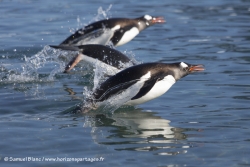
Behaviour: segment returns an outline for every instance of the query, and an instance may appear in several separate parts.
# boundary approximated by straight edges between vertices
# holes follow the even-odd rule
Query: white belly
[[[135,36],[139,34],[139,32],[138,28],[134,27],[132,28],[124,33],[124,34],[121,39],[117,44],[116,46],[119,46],[124,44],[132,40]]]
[[[172,75],[167,75],[169,76],[164,77],[164,79],[157,82],[156,83],[148,93],[141,97],[137,99],[131,100],[126,103],[126,105],[136,105],[141,104],[156,98],[162,95],[167,92],[170,88],[176,81]]]

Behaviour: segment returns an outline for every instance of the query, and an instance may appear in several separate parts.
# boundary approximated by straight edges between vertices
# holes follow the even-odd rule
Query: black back
[[[122,62],[123,64],[131,62],[134,66],[135,64],[135,63],[125,55],[117,50],[111,48],[107,46],[94,44],[87,44],[89,45],[73,46],[61,45],[57,46],[49,45],[52,47],[58,49],[68,50],[73,51],[78,51],[85,55],[86,55],[95,59],[97,59],[107,64],[115,67],[119,69],[122,68]]]
[[[116,50],[106,46],[100,45],[88,44],[90,45],[85,45],[79,46],[79,48],[82,54],[86,55],[95,59],[97,59],[105,63],[115,67],[119,69],[121,68],[121,63],[127,63],[131,62],[134,64],[127,56],[120,52]]]

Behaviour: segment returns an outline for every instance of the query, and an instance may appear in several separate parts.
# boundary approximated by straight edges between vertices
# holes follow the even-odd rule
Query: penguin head
[[[143,16],[139,18],[138,17],[138,21],[139,29],[140,31],[148,27],[158,23],[164,23],[166,22],[163,17],[154,17],[149,15],[145,15]]]
[[[203,71],[205,70],[204,66],[200,64],[198,65],[194,65],[183,62],[178,62],[180,63],[173,63],[175,64],[173,68],[174,73],[174,77],[177,81],[178,80],[190,74],[191,73],[196,72]]]

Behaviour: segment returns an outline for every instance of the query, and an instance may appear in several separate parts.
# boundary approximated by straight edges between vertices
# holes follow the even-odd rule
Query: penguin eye
[[[188,70],[189,72],[189,67],[184,67],[183,70],[187,72]]]

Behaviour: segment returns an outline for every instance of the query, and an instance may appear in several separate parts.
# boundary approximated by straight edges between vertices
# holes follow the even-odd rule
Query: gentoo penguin
[[[129,63],[131,63],[131,65],[135,65],[135,64],[132,60],[122,53],[118,51],[107,46],[101,45],[91,44],[87,44],[89,45],[73,46],[49,46],[58,49],[74,51],[78,51],[78,54],[69,62],[65,68],[64,73],[68,72],[72,69],[82,60],[92,64],[99,62],[103,63],[108,66],[112,69],[115,70],[119,70]]]
[[[95,22],[91,24],[90,24],[83,28],[78,30],[61,43],[60,45],[72,45],[77,46],[87,44],[98,44],[105,45],[110,41],[112,42],[114,46],[119,46],[124,44],[130,41],[136,36],[143,30],[150,26],[151,26],[157,23],[164,23],[165,21],[163,17],[153,17],[149,15],[144,15],[144,16],[137,18],[133,19],[125,18],[112,18]]]
[[[170,89],[170,88],[175,82],[191,73],[205,70],[203,65],[192,65],[187,63],[181,62],[169,64],[163,63],[149,63],[141,64],[133,66],[121,71],[115,75],[109,78],[101,84],[99,88],[96,89],[93,93],[93,98],[89,101],[93,104],[97,106],[98,102],[102,102],[111,98],[121,93],[129,94],[131,98],[124,104],[129,105],[136,105],[144,103],[148,101],[156,98],[162,95]]]

